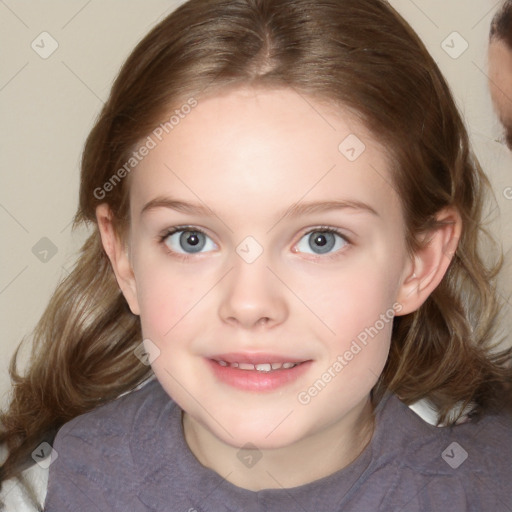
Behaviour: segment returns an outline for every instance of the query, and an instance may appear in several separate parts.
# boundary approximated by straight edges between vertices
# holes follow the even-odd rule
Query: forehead
[[[156,145],[137,167],[131,177],[131,204],[134,213],[141,210],[146,202],[158,195],[178,195],[185,200],[203,199],[215,209],[231,207],[244,212],[256,212],[259,206],[267,211],[302,200],[335,200],[346,196],[375,204],[382,209],[390,208],[389,202],[398,203],[391,176],[388,153],[347,109],[333,106],[290,89],[274,89],[270,90],[242,87],[198,99],[198,104],[159,140],[154,137]]]

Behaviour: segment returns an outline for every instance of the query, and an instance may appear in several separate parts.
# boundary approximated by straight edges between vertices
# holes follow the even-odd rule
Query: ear
[[[129,258],[127,245],[123,244],[113,225],[113,215],[108,205],[105,203],[96,207],[96,217],[101,237],[103,247],[110,261],[116,277],[119,286],[133,314],[139,315],[140,311],[138,303],[135,278]]]
[[[457,209],[449,207],[442,210],[437,216],[437,220],[445,223],[443,225],[428,232],[422,237],[423,248],[418,250],[409,262],[404,273],[405,277],[400,288],[397,300],[403,307],[396,316],[405,315],[417,310],[426,300],[439,284],[443,278],[451,262],[457,248],[462,229],[462,221]]]

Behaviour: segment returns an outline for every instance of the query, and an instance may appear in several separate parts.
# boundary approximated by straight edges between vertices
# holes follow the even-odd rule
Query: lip
[[[209,358],[217,361],[221,360],[230,363],[234,363],[234,362],[255,364],[270,363],[283,363],[287,362],[296,363],[307,361],[306,359],[299,359],[289,356],[270,353],[253,353],[246,352],[242,353],[231,353],[215,355]]]
[[[240,390],[254,392],[270,392],[291,384],[296,381],[308,371],[313,361],[309,360],[302,362],[293,368],[273,370],[269,372],[265,372],[256,370],[245,370],[228,366],[222,366],[214,359],[225,360],[218,356],[213,359],[206,359],[207,363],[211,369],[213,374],[218,381]],[[247,354],[245,360],[227,361],[228,362],[245,362],[255,364],[273,362],[301,362],[297,360],[284,359],[260,358],[255,362],[254,356],[251,360]]]

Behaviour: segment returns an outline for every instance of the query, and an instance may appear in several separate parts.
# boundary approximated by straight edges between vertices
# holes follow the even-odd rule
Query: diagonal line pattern
[[[438,30],[439,28],[439,26],[423,11],[413,0],[408,0],[426,17]]]
[[[29,234],[29,231],[13,216],[1,203],[0,206],[15,222],[28,234]]]
[[[496,8],[496,6],[500,4],[500,1],[498,1],[474,24],[471,28],[472,30],[483,21],[488,14]]]
[[[11,8],[6,4],[4,0],[0,0],[0,3],[3,5],[27,28],[30,28]]]
[[[307,190],[299,200],[295,203],[294,202],[294,206],[298,205],[305,197],[307,195],[334,169],[336,165],[334,163],[331,168],[312,185],[309,190]],[[274,229],[274,227],[278,224],[283,220],[284,216],[277,221],[277,222],[273,224],[269,230],[268,229],[267,234]]]
[[[228,230],[232,233],[233,231],[207,204],[199,197],[197,193],[192,190],[166,163],[164,163],[164,165],[190,192],[195,195],[198,200],[216,217],[225,225]]]
[[[304,509],[304,508],[301,503],[296,500],[289,492],[287,488],[284,488],[280,482],[267,470],[266,471],[271,478],[275,481],[282,490],[286,492],[289,497],[305,512],[309,512]]]
[[[74,221],[74,218],[72,218],[60,231],[61,235]]]
[[[228,474],[222,477],[223,481],[222,479],[207,495],[203,497],[203,501],[207,501],[205,500],[218,489],[224,482],[224,481],[228,481],[229,482],[227,479],[233,472],[234,471],[230,471]]]
[[[267,438],[283,423],[294,411],[294,409],[292,409],[274,428],[264,437]]]
[[[373,170],[376,174],[378,174],[381,179],[396,193],[399,198],[400,196],[400,194],[396,188],[393,183],[386,179],[386,177],[381,173],[370,163],[369,164],[369,165]]]
[[[63,475],[67,480],[69,482],[86,498],[88,502],[94,506],[94,508],[100,512],[105,512],[100,510],[97,505],[91,499],[88,494],[83,491],[70,477],[64,473]]]
[[[19,277],[28,267],[28,265],[26,265],[8,284],[1,290],[0,291],[0,295]]]
[[[508,504],[503,501],[499,495],[495,494],[495,489],[491,489],[491,487],[488,482],[481,479],[479,475],[475,472],[473,474],[478,480],[492,491],[500,502],[508,508],[506,509],[512,512],[512,503],[509,502]]]
[[[191,310],[195,308],[204,298],[207,294],[208,295],[213,288],[218,285],[218,283],[235,267],[231,267],[227,272],[225,272],[223,276],[204,293],[180,318],[164,335],[164,337],[168,335],[170,331],[174,329],[181,321],[185,316],[189,314]]]
[[[472,64],[493,84],[503,95],[509,102],[512,102],[512,99],[494,82],[489,76],[476,62],[472,60]]]
[[[422,491],[428,486],[430,482],[427,482],[411,499],[400,508],[397,512],[401,512],[402,511],[418,496],[419,496]]]
[[[299,96],[309,105],[311,109],[315,111],[315,112],[332,130],[336,131],[336,128],[330,124],[328,120],[307,100],[303,95],[298,92],[296,88],[292,87],[291,87],[298,96]]]
[[[92,0],[90,0],[80,9],[60,28],[63,29],[79,14],[90,4]]]
[[[26,62],[8,81],[0,88],[0,92],[19,74],[29,63],[30,62]]]
[[[64,66],[84,85],[103,105],[105,103],[102,98],[99,97],[77,74],[63,61],[61,61]]]

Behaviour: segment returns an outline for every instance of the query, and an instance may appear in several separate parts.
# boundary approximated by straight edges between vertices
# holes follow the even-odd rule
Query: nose
[[[222,296],[219,307],[219,316],[223,322],[246,329],[252,329],[264,326],[268,328],[278,325],[285,321],[288,315],[288,306],[284,293],[283,285],[268,268],[264,258],[260,257],[256,262],[247,263],[241,259],[234,262],[234,267],[223,282]]]

